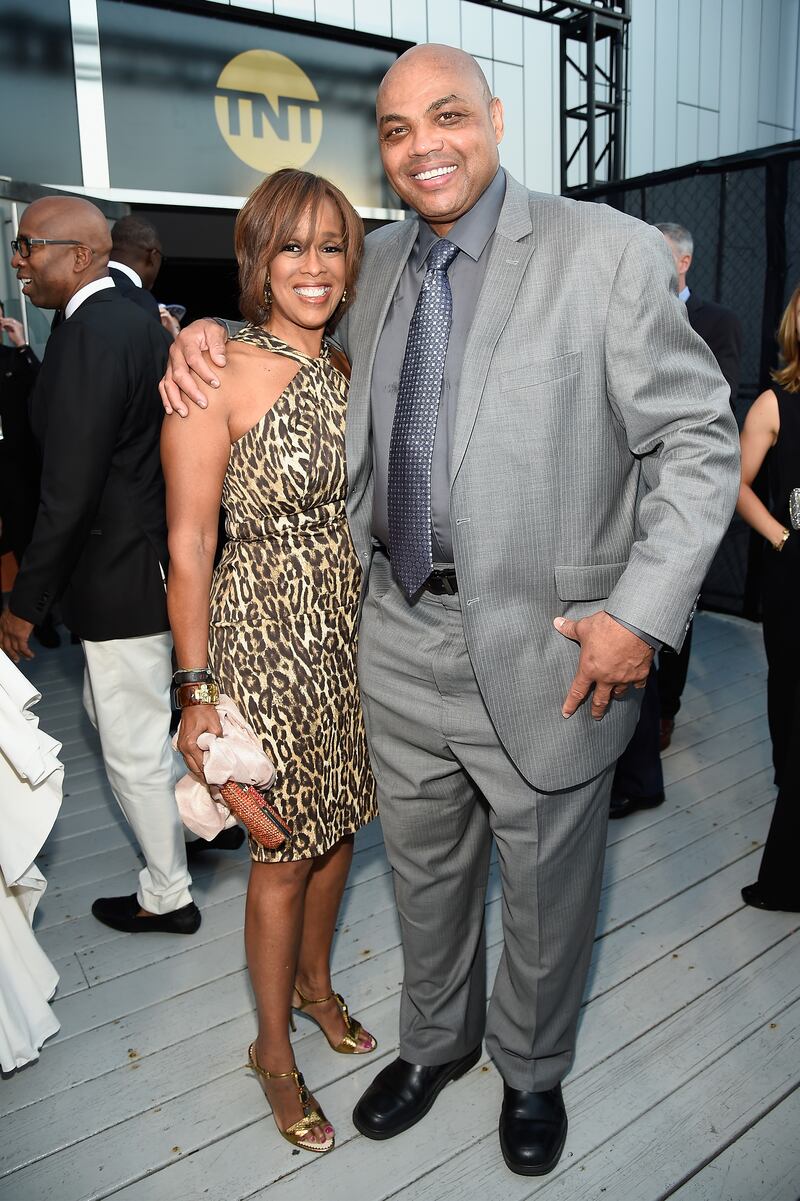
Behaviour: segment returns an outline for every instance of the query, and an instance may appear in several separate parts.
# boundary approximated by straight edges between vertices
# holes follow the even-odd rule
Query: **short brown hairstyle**
[[[771,372],[772,378],[791,393],[800,393],[800,341],[797,330],[797,307],[800,300],[800,284],[794,290],[784,311],[778,331],[778,341],[782,367]]]
[[[306,211],[310,210],[313,228],[322,203],[330,199],[341,214],[344,230],[346,302],[339,305],[329,324],[330,331],[353,302],[357,277],[362,257],[364,236],[363,222],[343,193],[325,178],[300,170],[284,168],[266,177],[250,196],[238,214],[235,225],[235,251],[239,269],[240,309],[245,319],[255,324],[262,324],[268,315],[263,298],[269,263],[290,239]]]

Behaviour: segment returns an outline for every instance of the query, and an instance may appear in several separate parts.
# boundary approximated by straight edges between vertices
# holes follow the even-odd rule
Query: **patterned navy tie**
[[[452,297],[447,271],[459,249],[444,238],[435,243],[428,256],[428,267],[410,324],[391,436],[388,475],[388,519],[392,567],[407,596],[413,596],[426,581],[432,569],[431,526],[431,468],[444,368],[452,317]]]

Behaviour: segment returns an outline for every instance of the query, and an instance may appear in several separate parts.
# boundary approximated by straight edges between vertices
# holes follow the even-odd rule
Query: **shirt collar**
[[[473,206],[456,221],[446,236],[448,240],[475,261],[479,259],[496,229],[506,192],[506,175],[499,167],[491,182]],[[414,269],[421,270],[434,243],[438,240],[438,236],[424,220],[419,221],[419,231],[412,256]]]
[[[71,298],[67,304],[64,313],[64,320],[68,319],[73,315],[83,302],[95,293],[108,288],[113,288],[115,285],[113,279],[109,276],[104,276],[89,283],[81,287]]]
[[[685,286],[679,293],[679,299],[685,303],[687,302],[691,294],[690,290],[688,286]]]
[[[114,269],[126,275],[139,288],[143,287],[142,279],[136,271],[127,265],[117,261],[109,260],[109,269]]]

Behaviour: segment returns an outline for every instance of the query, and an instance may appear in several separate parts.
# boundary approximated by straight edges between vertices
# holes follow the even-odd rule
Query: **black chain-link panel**
[[[788,303],[790,295],[800,283],[800,161],[796,160],[788,164],[787,203],[785,213],[785,225],[787,260],[787,268],[784,292],[784,304]]]
[[[737,407],[737,418],[741,424],[753,400],[760,392],[763,382],[759,378],[762,335],[762,316],[766,268],[765,215],[765,169],[761,167],[726,173],[725,230],[722,248],[720,301],[739,315],[742,326],[743,336],[739,400]]]

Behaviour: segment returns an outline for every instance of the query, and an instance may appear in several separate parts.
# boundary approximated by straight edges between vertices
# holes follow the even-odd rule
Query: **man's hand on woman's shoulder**
[[[219,388],[219,380],[213,368],[204,356],[204,352],[208,352],[208,359],[219,368],[224,368],[226,364],[225,347],[228,335],[226,329],[218,322],[209,317],[192,323],[182,330],[170,348],[167,371],[159,385],[163,406],[167,415],[174,412],[183,417],[189,416],[189,402],[206,409],[208,402],[205,393],[200,389],[194,376],[211,387]]]

